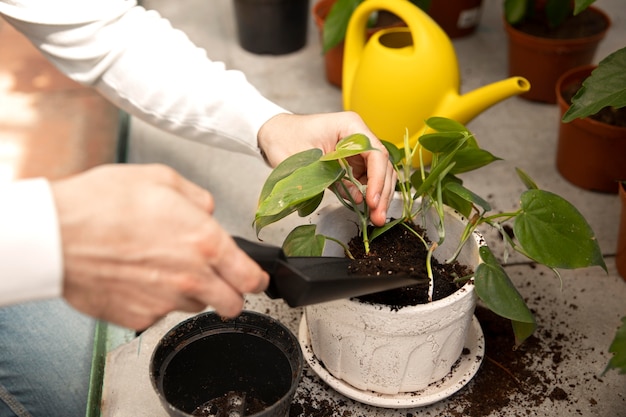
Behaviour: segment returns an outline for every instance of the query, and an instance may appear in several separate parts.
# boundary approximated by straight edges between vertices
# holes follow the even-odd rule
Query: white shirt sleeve
[[[184,33],[175,29],[157,13],[137,6],[135,0],[0,0],[0,15],[31,40],[53,64],[72,79],[95,88],[111,101],[131,114],[176,135],[226,149],[252,154],[259,154],[257,139],[258,129],[270,118],[286,110],[266,99],[249,83],[241,72],[226,69],[223,63],[211,61],[204,50],[196,47]],[[61,295],[63,270],[62,251],[54,202],[47,181],[40,180],[20,181],[0,188],[0,305]]]
[[[287,111],[263,97],[246,79],[241,71],[227,70],[223,63],[211,61],[204,50],[195,46],[184,33],[175,29],[155,11],[147,11],[132,0],[0,0],[0,14],[27,37],[63,72],[80,83],[93,86],[111,101],[131,114],[179,136],[235,151],[258,154],[257,135],[261,125],[274,116]]]
[[[63,266],[60,237],[56,211],[48,181],[41,179],[18,181],[0,186],[0,306],[30,300],[57,297],[62,294]]]

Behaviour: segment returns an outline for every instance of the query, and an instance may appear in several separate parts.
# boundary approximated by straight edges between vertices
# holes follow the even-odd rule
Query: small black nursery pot
[[[257,54],[265,54],[280,55],[295,52],[306,45],[309,13],[309,0],[235,0],[234,4],[237,32],[240,45],[247,51]]]
[[[226,319],[213,312],[202,313],[176,325],[158,343],[152,356],[150,366],[150,378],[163,406],[172,417],[202,416],[207,417],[242,417],[246,416],[263,417],[286,417],[302,374],[303,358],[298,341],[294,334],[278,321],[268,316],[245,310],[240,316],[234,319]]]

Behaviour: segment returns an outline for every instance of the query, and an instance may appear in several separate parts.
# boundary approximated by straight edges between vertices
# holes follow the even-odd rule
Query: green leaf
[[[332,48],[342,42],[345,38],[348,24],[353,12],[356,8],[363,0],[337,0],[330,10],[324,22],[324,25],[322,33],[323,43],[323,52],[325,53]]]
[[[497,157],[485,150],[469,146],[458,150],[453,160],[456,163],[454,168],[451,172],[454,174],[458,174],[471,171],[476,170],[493,162],[502,158]]]
[[[284,240],[282,248],[285,255],[289,257],[300,256],[322,256],[326,240],[325,236],[315,234],[316,230],[316,225],[302,225],[293,229]]]
[[[518,347],[529,337],[533,334],[537,327],[536,322],[530,323],[522,322],[511,320],[511,322],[515,339],[515,346]]]
[[[332,184],[342,178],[345,172],[341,167],[337,161],[317,161],[296,170],[290,175],[282,179],[275,184],[271,192],[260,204],[258,208],[256,217],[267,216],[271,216],[282,212],[289,207],[295,206],[301,203],[317,196]]]
[[[447,206],[457,211],[467,218],[471,217],[473,207],[471,203],[457,194],[450,191],[444,186],[441,196],[442,202]],[[450,177],[449,175],[445,181],[444,179],[444,185]]]
[[[265,182],[259,197],[260,203],[268,197],[277,183],[284,178],[292,174],[295,170],[319,160],[322,157],[323,153],[321,149],[311,149],[297,153],[287,158],[272,170]]]
[[[257,238],[263,228],[280,220],[288,216],[297,211],[301,217],[307,216],[307,215],[312,213],[319,205],[323,197],[323,192],[319,195],[295,205],[289,207],[277,214],[264,216],[257,212],[254,222]]]
[[[533,333],[536,327],[536,323],[533,315],[526,304],[523,298],[517,290],[504,270],[487,246],[481,246],[479,250],[480,255],[483,262],[478,265],[475,272],[475,289],[478,296],[488,308],[498,315],[512,321],[517,346]]]
[[[447,155],[429,172],[426,172],[426,177],[422,182],[421,173],[418,169],[411,175],[410,179],[411,183],[415,189],[415,195],[420,196],[425,195],[432,186],[434,186],[437,181],[445,177],[445,173],[454,168],[454,163],[451,162],[454,156],[454,152]]]
[[[606,372],[611,369],[618,369],[620,374],[626,374],[626,316],[622,318],[622,324],[618,329],[614,338],[610,346],[609,351],[613,354],[604,372]]]
[[[505,17],[508,23],[514,25],[520,22],[524,19],[528,5],[528,0],[504,0],[504,7]]]
[[[388,222],[383,226],[374,228],[372,232],[369,235],[369,240],[370,242],[374,240],[374,239],[403,221],[405,220],[401,218]]]
[[[614,52],[601,61],[598,66],[584,82],[581,88],[572,99],[572,104],[562,118],[562,122],[570,122],[577,118],[583,118],[597,113],[605,107],[610,106],[617,108],[626,107],[626,47]]]
[[[393,143],[387,141],[381,140],[382,143],[388,151],[390,160],[393,165],[396,166],[404,159],[404,151],[399,148]]]
[[[467,201],[482,208],[484,212],[490,211],[491,207],[489,203],[481,197],[457,182],[447,182],[445,185],[445,189],[457,195]]]
[[[288,216],[297,210],[296,206],[293,207],[289,207],[281,212],[274,215],[264,216],[257,213],[255,216],[254,224],[256,232],[257,238],[263,228],[280,220]]]
[[[516,168],[516,172],[521,180],[527,188],[528,189],[538,189],[538,187],[532,178],[524,171],[519,168]]]
[[[297,207],[297,212],[300,217],[305,217],[313,213],[320,205],[323,200],[324,192],[321,192],[316,196],[304,202]]]
[[[596,1],[594,0],[575,0],[574,15],[578,14],[587,8]]]
[[[514,227],[514,233],[520,245],[529,257],[551,268],[559,268],[572,269],[597,265],[606,270],[606,266],[596,238],[590,226],[580,212],[570,203],[558,195],[542,190],[532,189],[524,192],[521,197],[521,213],[515,218]]]
[[[363,134],[353,134],[339,141],[336,146],[334,151],[328,153],[322,156],[320,160],[325,161],[336,160],[356,155],[366,151],[377,150],[371,146],[369,138]]]
[[[452,119],[447,118],[443,117],[429,117],[425,122],[425,124],[434,130],[438,132],[463,132],[469,134],[469,130],[462,124]]]
[[[547,0],[545,8],[546,17],[550,27],[554,28],[557,27],[563,23],[567,17],[573,14],[573,10],[570,0]]]
[[[452,191],[448,187],[448,183],[457,183],[462,186],[462,181],[458,178],[451,175],[447,175],[442,182],[442,202],[446,205],[457,211],[468,219],[470,217],[473,209],[473,206],[471,202]]]
[[[446,153],[450,152],[460,145],[466,143],[466,134],[459,132],[438,132],[434,133],[430,133],[420,136],[419,143],[427,150],[433,153]]]

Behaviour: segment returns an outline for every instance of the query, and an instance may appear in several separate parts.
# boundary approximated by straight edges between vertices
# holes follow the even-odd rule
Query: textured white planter
[[[346,299],[306,307],[305,312],[313,352],[335,378],[343,380],[358,389],[372,391],[383,394],[394,394],[417,391],[446,376],[461,354],[472,319],[476,301],[473,284],[469,283],[449,297],[428,304],[408,307],[393,312],[388,306],[362,303]],[[318,232],[345,240],[356,233],[354,220],[348,211],[338,206],[332,206],[321,211],[318,226]],[[446,243],[436,250],[437,258],[442,260],[451,254],[466,221],[454,211],[448,210],[445,223],[447,236]],[[475,234],[462,251],[459,261],[475,268],[479,260],[478,248],[482,243],[481,235]],[[427,228],[429,236],[437,236],[434,228]]]

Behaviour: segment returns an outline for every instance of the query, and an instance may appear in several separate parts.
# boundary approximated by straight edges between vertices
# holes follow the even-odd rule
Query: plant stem
[[[432,255],[434,251],[438,246],[438,245],[435,241],[431,246],[428,251],[426,260],[427,272],[429,280],[428,302],[432,302],[433,298],[434,288],[434,276],[432,270]]]
[[[340,163],[345,170],[347,179],[350,182],[358,189],[362,196],[363,201],[362,210],[357,209],[358,205],[355,201],[344,182],[340,181],[342,187],[346,196],[350,200],[350,204],[354,207],[354,210],[358,215],[361,226],[362,238],[365,253],[367,256],[370,252],[368,229],[369,221],[369,208],[366,202],[366,186],[363,186],[353,175],[352,169],[348,162],[344,159],[339,159]]]

